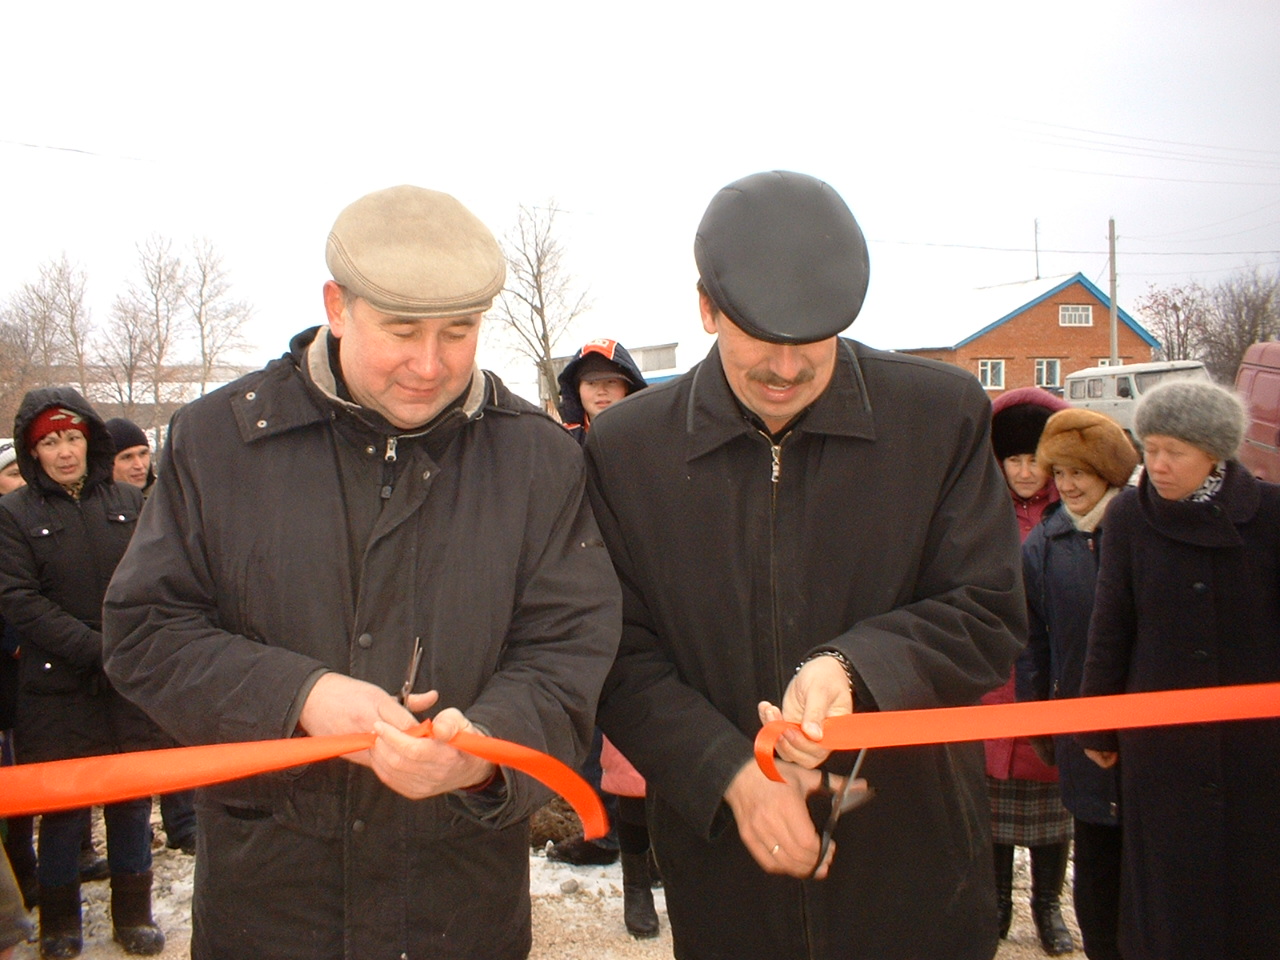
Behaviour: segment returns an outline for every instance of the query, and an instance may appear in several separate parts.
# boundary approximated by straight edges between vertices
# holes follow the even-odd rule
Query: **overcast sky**
[[[693,233],[707,202],[720,186],[759,169],[788,168],[822,177],[843,194],[871,242],[871,292],[850,334],[879,347],[949,344],[967,335],[948,308],[972,289],[1028,279],[1039,275],[1081,272],[1107,290],[1107,219],[1117,218],[1120,305],[1127,307],[1153,283],[1213,282],[1239,269],[1280,265],[1280,5],[1273,0],[1033,3],[665,3],[453,3],[256,3],[5,4],[1,13],[3,106],[0,112],[0,297],[7,297],[62,251],[89,272],[90,304],[99,323],[135,265],[135,244],[156,232],[181,244],[205,236],[222,252],[237,295],[254,303],[252,364],[282,353],[291,333],[321,321],[325,235],[340,208],[365,192],[408,181],[454,194],[502,236],[520,204],[558,203],[569,265],[595,305],[560,346],[566,354],[586,339],[608,335],[632,346],[677,341],[682,368],[706,353],[694,299]],[[481,359],[529,394],[531,373],[490,345]]]

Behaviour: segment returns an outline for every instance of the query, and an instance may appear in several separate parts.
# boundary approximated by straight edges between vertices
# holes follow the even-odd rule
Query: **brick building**
[[[987,324],[952,346],[903,349],[898,352],[944,361],[971,370],[993,397],[1006,390],[1035,385],[1059,393],[1066,374],[1088,367],[1110,363],[1110,299],[1081,273],[1002,286],[976,292],[966,307],[966,317]],[[1124,364],[1150,361],[1160,343],[1123,309],[1118,309],[1117,336],[1119,361]]]

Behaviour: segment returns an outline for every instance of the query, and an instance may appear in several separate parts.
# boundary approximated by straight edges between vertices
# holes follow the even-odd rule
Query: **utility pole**
[[[1038,243],[1038,217],[1034,221],[1034,238],[1035,260],[1035,279],[1040,280],[1040,269]]]
[[[1110,296],[1110,365],[1115,366],[1119,365],[1118,348],[1118,315],[1116,299],[1117,291],[1116,253],[1115,238],[1115,220],[1113,216],[1109,221]]]

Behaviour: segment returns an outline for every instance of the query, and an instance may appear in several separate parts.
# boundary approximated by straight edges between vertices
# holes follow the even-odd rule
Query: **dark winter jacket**
[[[591,341],[578,350],[559,375],[560,401],[558,411],[564,426],[580,444],[584,443],[587,430],[586,418],[580,397],[578,380],[584,359],[594,354],[606,358],[618,367],[620,376],[628,383],[628,395],[648,386],[638,366],[625,348],[614,340],[600,339]]]
[[[1029,622],[1028,646],[1017,664],[1017,698],[1024,701],[1079,697],[1102,538],[1102,526],[1089,535],[1077,529],[1066,509],[1060,506],[1029,534],[1023,546],[1023,574],[1026,587]],[[1063,803],[1074,816],[1086,822],[1107,825],[1118,824],[1118,778],[1115,769],[1105,770],[1086,757],[1075,737],[1066,735],[1053,738]]]
[[[1124,841],[1121,946],[1126,960],[1259,960],[1276,957],[1280,935],[1280,719],[1081,735],[1089,747],[1119,750]],[[1221,491],[1209,502],[1163,501],[1144,477],[1137,489],[1124,492],[1110,507],[1081,693],[1093,695],[1280,681],[1280,486],[1256,480],[1239,462],[1230,461]]]
[[[326,327],[295,337],[292,354],[188,406],[175,416],[160,475],[134,542],[109,591],[106,614],[107,668],[122,690],[154,712],[186,744],[292,736],[303,700],[320,671],[337,670],[398,693],[417,636],[425,649],[414,690],[441,692],[437,709],[459,707],[478,727],[575,764],[590,742],[597,696],[618,641],[618,587],[586,500],[581,452],[558,425],[477,369],[461,404],[424,433],[398,431],[341,397]],[[193,918],[193,957],[360,958],[522,958],[531,945],[527,817],[548,798],[547,790],[520,774],[507,776],[505,804],[461,794],[413,802],[389,790],[365,767],[335,760],[197,791],[201,846]]]
[[[690,373],[629,398],[591,428],[586,447],[592,502],[623,586],[624,637],[601,702],[600,725],[649,782],[650,828],[681,960],[771,958],[990,959],[997,944],[988,798],[980,743],[870,751],[863,770],[877,797],[838,823],[836,857],[828,879],[813,883],[764,873],[742,844],[722,795],[752,754],[759,700],[779,701],[798,664],[817,647],[835,647],[848,657],[860,678],[857,710],[969,705],[1008,678],[1026,627],[1017,534],[1005,486],[990,451],[988,401],[972,375],[950,367],[839,341],[832,384],[776,447],[736,403],[715,348]],[[849,769],[847,754],[832,758],[833,769]]]
[[[112,481],[114,448],[101,419],[79,393],[67,386],[29,391],[20,406],[14,425],[15,437],[23,438],[33,418],[51,406],[63,406],[80,414],[89,425],[88,470],[78,503],[44,471],[22,440],[17,443],[17,461],[27,485],[0,499],[0,612],[17,633],[21,644],[19,693],[15,733],[19,762],[48,761],[170,745],[147,716],[117,693],[102,672],[102,606],[105,589],[131,538],[143,500],[138,489]]]

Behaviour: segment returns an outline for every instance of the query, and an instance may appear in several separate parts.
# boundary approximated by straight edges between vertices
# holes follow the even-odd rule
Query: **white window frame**
[[[1100,367],[1121,366],[1125,364],[1123,358],[1118,358],[1113,365],[1109,357],[1098,358],[1094,365]]]
[[[990,390],[1004,390],[1004,384],[1005,361],[1001,359],[978,359],[978,379],[984,388]]]
[[[1059,308],[1059,326],[1064,327],[1093,327],[1092,305],[1084,304],[1061,304]]]
[[[1061,363],[1059,358],[1035,358],[1035,382],[1036,386],[1044,388],[1061,386]],[[1052,370],[1052,378],[1047,375],[1048,370]]]

